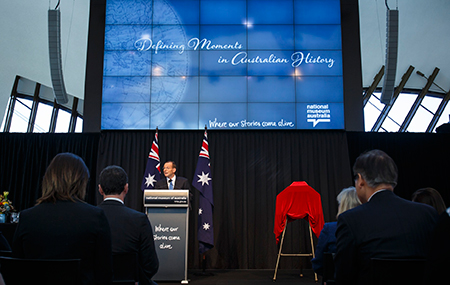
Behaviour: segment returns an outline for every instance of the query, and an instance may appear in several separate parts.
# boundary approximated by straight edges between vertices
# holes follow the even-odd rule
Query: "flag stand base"
[[[210,272],[207,272],[205,271],[206,267],[206,255],[205,252],[202,256],[202,262],[201,260],[202,268],[202,272],[198,272],[193,275],[200,276],[214,276],[214,274]]]

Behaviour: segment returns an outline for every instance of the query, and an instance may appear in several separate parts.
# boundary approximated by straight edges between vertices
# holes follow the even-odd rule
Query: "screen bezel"
[[[360,46],[359,23],[359,9],[357,0],[340,0],[341,12],[341,23],[342,45],[344,99],[344,122],[346,131],[364,131],[363,110],[361,56]],[[101,132],[101,119],[102,97],[104,40],[105,28],[105,22],[106,0],[91,0],[90,6],[89,28],[86,69],[85,98],[83,132]]]

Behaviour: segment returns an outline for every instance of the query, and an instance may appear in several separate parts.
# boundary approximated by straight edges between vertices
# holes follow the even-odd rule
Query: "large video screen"
[[[210,129],[344,129],[342,50],[340,0],[106,0],[106,13],[101,129],[145,130],[152,129],[202,129],[206,126]]]

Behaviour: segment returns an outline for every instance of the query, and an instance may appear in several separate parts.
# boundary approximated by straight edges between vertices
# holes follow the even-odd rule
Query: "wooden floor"
[[[300,270],[279,270],[277,274],[277,278],[275,282],[273,280],[274,270],[206,270],[204,273],[200,270],[196,271],[192,270],[188,272],[188,278],[189,284],[196,285],[274,285],[288,285],[297,284],[314,285],[321,284],[321,280],[320,275],[318,282],[314,282],[314,272],[310,269],[303,269],[303,277],[300,277]],[[181,284],[181,280],[179,281],[155,281],[160,285],[177,285]]]

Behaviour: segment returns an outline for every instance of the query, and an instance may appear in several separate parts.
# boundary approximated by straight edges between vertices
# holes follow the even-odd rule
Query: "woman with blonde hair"
[[[20,220],[14,237],[13,250],[13,257],[32,259],[80,259],[82,284],[109,284],[112,280],[112,266],[111,237],[109,225],[103,210],[84,202],[89,175],[89,171],[81,158],[71,153],[60,153],[52,160],[45,173],[42,184],[42,197],[37,200],[37,205],[20,213]]]
[[[316,248],[315,254],[315,258],[312,259],[312,266],[314,271],[319,275],[323,275],[323,253],[336,253],[336,239],[335,234],[337,227],[337,221],[331,222],[325,223],[323,228],[320,234]],[[357,206],[361,204],[357,196],[356,190],[354,186],[343,189],[337,196],[338,208],[338,212],[336,218],[342,213]]]
[[[344,189],[339,193],[337,197],[337,201],[339,205],[338,208],[338,212],[336,216],[336,218],[342,213],[359,205],[361,205],[361,203],[357,195],[355,187],[352,186]]]

